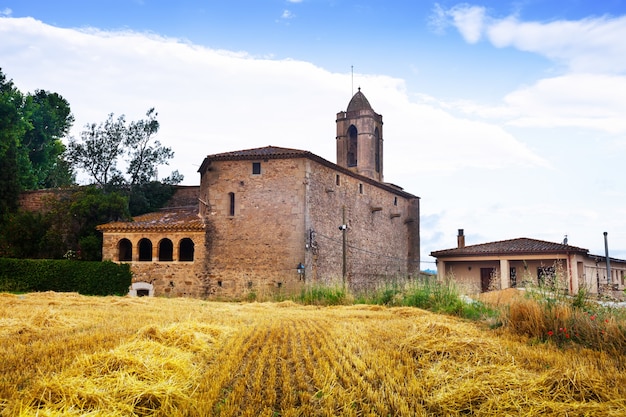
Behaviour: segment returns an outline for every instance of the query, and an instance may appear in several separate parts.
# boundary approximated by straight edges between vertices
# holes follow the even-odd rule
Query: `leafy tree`
[[[20,191],[52,186],[65,186],[73,183],[73,172],[70,165],[63,158],[65,147],[61,140],[68,132],[74,120],[68,102],[60,95],[42,90],[24,96],[4,74],[0,68],[0,167],[0,216],[4,217],[6,213],[13,211],[17,208],[17,199]]]
[[[68,102],[61,95],[41,90],[36,90],[35,94],[27,96],[25,104],[26,111],[32,128],[26,132],[22,140],[22,145],[28,152],[28,158],[32,166],[33,184],[32,188],[49,188],[52,181],[57,185],[71,185],[73,177],[71,167],[63,158],[65,147],[61,139],[67,135],[74,121]],[[65,181],[60,180],[65,177]]]
[[[0,69],[0,185],[0,216],[4,219],[7,213],[14,211],[17,206],[17,201],[20,190],[20,183],[18,173],[18,165],[20,140],[29,127],[27,121],[22,117],[21,108],[23,107],[24,99],[23,95],[15,87],[11,80],[7,80],[5,76]]]
[[[171,148],[165,147],[153,137],[158,133],[159,125],[157,119],[158,113],[152,108],[147,111],[145,119],[127,123],[123,114],[114,120],[114,113],[110,114],[105,122],[96,125],[95,123],[87,125],[81,133],[81,143],[73,139],[69,142],[68,153],[70,159],[77,167],[86,171],[95,183],[108,190],[117,187],[126,188],[131,195],[134,187],[139,184],[145,184],[153,180],[156,176],[158,166],[165,164],[175,155]],[[125,156],[128,164],[125,177],[117,167],[119,160]],[[182,177],[176,170],[168,181],[181,181]]]

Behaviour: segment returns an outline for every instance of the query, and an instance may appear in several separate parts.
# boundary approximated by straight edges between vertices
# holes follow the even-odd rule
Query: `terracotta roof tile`
[[[221,153],[206,156],[208,160],[240,160],[264,158],[282,158],[302,156],[306,156],[311,154],[309,151],[271,146],[257,148]]]
[[[197,207],[171,210],[166,210],[144,214],[136,217],[131,222],[112,222],[97,226],[97,229],[103,232],[116,232],[151,231],[204,231],[205,227],[202,220],[199,216]]]
[[[431,252],[431,256],[436,257],[459,256],[467,255],[482,256],[490,256],[502,254],[532,254],[577,252],[586,254],[589,251],[586,249],[564,244],[526,238],[513,239],[466,246],[462,248],[455,248]]]

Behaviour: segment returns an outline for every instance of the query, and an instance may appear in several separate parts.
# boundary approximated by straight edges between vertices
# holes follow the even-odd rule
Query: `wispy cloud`
[[[513,47],[522,51],[536,53],[565,66],[571,71],[584,72],[623,73],[626,69],[626,41],[626,16],[618,17],[603,16],[576,20],[562,20],[547,22],[524,22],[514,15],[501,18],[490,17],[484,7],[462,4],[446,9],[437,4],[431,14],[431,26],[440,32],[451,25],[457,29],[466,42],[473,44],[484,38],[498,48]]]
[[[0,10],[0,16],[5,16],[7,17],[12,15],[12,10],[9,8],[5,8]]]
[[[281,18],[284,19],[291,19],[295,17],[295,14],[293,13],[289,10],[285,9],[281,15]]]

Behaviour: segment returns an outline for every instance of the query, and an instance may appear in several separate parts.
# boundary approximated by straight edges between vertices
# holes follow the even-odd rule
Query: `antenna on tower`
[[[353,77],[354,73],[353,70],[354,66],[352,64],[351,66],[351,93],[352,97],[354,95],[353,86],[354,82],[353,84]]]

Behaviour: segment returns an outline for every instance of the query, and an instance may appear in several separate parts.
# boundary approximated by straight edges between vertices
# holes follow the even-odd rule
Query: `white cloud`
[[[295,15],[290,11],[286,9],[285,9],[282,14],[281,17],[283,19],[291,19],[295,17]]]
[[[446,10],[440,5],[436,3],[431,14],[429,24],[436,33],[443,33],[448,26],[452,25],[456,27],[464,38],[469,43],[476,43],[480,40],[484,29],[486,9],[484,7],[472,6],[465,4],[458,5]]]
[[[335,114],[346,107],[350,97],[349,74],[331,73],[305,61],[256,59],[245,54],[214,50],[173,39],[132,32],[105,32],[92,29],[84,30],[59,29],[29,18],[19,19],[0,19],[0,37],[7,41],[0,44],[0,58],[5,72],[24,92],[42,88],[60,93],[68,99],[77,119],[72,133],[76,137],[85,124],[104,120],[109,112],[126,115],[129,120],[141,118],[149,107],[156,107],[161,124],[160,141],[174,149],[176,156],[171,168],[180,170],[186,177],[186,183],[197,183],[196,169],[205,154],[270,145],[307,149],[331,161],[335,160]],[[457,118],[436,106],[409,101],[402,80],[376,75],[358,75],[364,92],[376,110],[384,115],[386,122],[386,159],[395,163],[388,166],[389,178],[403,183],[402,174],[431,170],[453,172],[472,165],[493,169],[510,164],[545,166],[545,162],[503,129],[487,123]],[[491,149],[488,155],[479,150],[485,147]]]
[[[620,76],[589,74],[569,74],[563,76],[545,79],[539,81],[530,87],[522,88],[506,96],[505,101],[509,108],[515,109],[520,117],[509,120],[511,124],[518,126],[549,127],[578,127],[603,131],[613,134],[622,134],[626,132],[626,77]]]
[[[0,11],[0,18],[1,16],[5,16],[7,17],[12,15],[12,10],[9,8],[5,8],[1,10]]]
[[[446,10],[438,5],[433,12],[432,20],[437,21],[436,27],[440,28],[450,25],[455,26],[467,43],[477,43],[483,34],[496,48],[513,47],[522,51],[532,52],[564,65],[572,71],[579,72],[593,72],[616,73],[626,71],[626,62],[623,58],[626,54],[626,16],[616,17],[603,16],[583,19],[574,21],[562,20],[547,22],[522,22],[515,16],[496,18],[486,15],[486,8],[465,4],[460,4]]]

